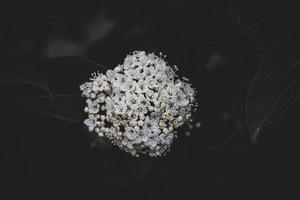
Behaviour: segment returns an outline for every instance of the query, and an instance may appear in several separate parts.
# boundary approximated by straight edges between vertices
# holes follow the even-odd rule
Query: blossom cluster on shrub
[[[191,114],[196,109],[195,91],[188,82],[186,78],[181,79],[175,74],[176,66],[173,68],[168,65],[161,55],[157,56],[153,53],[148,54],[143,51],[136,51],[126,57],[123,64],[119,65],[112,70],[107,70],[105,74],[97,72],[92,74],[90,81],[81,85],[82,96],[86,98],[87,107],[83,110],[88,113],[88,118],[83,122],[88,127],[89,131],[97,133],[99,137],[106,137],[115,145],[119,146],[123,150],[137,157],[141,154],[147,154],[150,156],[158,156],[165,155],[169,150],[177,133],[176,129],[181,126],[186,122],[191,120]]]

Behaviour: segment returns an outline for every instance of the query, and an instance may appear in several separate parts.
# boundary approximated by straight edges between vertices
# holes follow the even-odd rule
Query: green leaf
[[[252,144],[255,144],[262,129],[266,126],[274,122],[282,117],[298,98],[300,94],[299,82],[300,72],[298,61],[295,62],[293,58],[284,58],[267,55],[263,55],[256,74],[249,89],[245,105],[246,122],[248,130],[250,134],[250,139]]]

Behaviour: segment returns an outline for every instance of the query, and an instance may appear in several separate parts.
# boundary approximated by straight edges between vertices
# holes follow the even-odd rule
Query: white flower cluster
[[[112,70],[109,70],[104,74],[98,72],[93,74],[89,82],[84,83],[80,87],[82,94],[86,99],[87,106],[84,110],[88,113],[88,118],[84,122],[88,127],[90,132],[95,132],[101,137],[105,136],[115,145],[137,157],[141,154],[147,154],[151,156],[159,156],[163,155],[168,151],[176,135],[176,128],[180,127],[186,122],[191,120],[191,114],[195,107],[195,91],[187,81],[187,79],[180,80],[173,69],[167,64],[161,56],[157,56],[152,53],[147,55],[144,51],[136,51],[126,57],[123,64],[116,67]]]

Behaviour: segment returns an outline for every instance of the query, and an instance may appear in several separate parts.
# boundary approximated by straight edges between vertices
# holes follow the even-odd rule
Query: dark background
[[[42,69],[53,90],[63,92],[76,91],[80,83],[89,76],[86,63],[73,56],[80,56],[110,68],[120,64],[128,53],[137,50],[167,54],[168,63],[178,65],[181,73],[189,78],[198,91],[199,108],[195,116],[195,121],[200,121],[203,126],[199,129],[193,129],[190,137],[180,137],[175,143],[172,150],[166,157],[153,159],[147,158],[135,159],[104,142],[90,137],[82,123],[72,123],[38,114],[26,109],[15,110],[5,106],[7,102],[36,93],[35,89],[20,86],[9,88],[1,85],[0,133],[1,157],[0,164],[3,199],[18,199],[27,197],[42,199],[66,198],[93,199],[207,199],[211,200],[234,199],[269,199],[277,197],[283,199],[295,199],[299,188],[298,155],[299,113],[299,101],[295,102],[279,120],[263,129],[255,146],[251,145],[249,133],[245,130],[235,136],[235,124],[236,110],[243,101],[243,88],[248,88],[259,65],[261,56],[267,54],[287,60],[298,59],[300,38],[298,6],[282,1],[278,3],[265,1],[228,1],[206,0],[193,1],[173,0],[160,1],[150,0],[101,0],[95,1],[38,0],[34,1],[9,1],[2,3],[0,15],[0,38],[1,68],[6,70],[22,66],[29,66],[33,63],[42,63]]]

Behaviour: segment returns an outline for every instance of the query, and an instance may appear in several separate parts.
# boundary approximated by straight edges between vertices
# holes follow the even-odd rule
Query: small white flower
[[[136,132],[134,128],[128,127],[126,127],[125,129],[125,133],[127,134],[125,134],[128,140],[133,140],[138,137],[138,133]]]
[[[114,113],[118,115],[122,115],[126,113],[127,109],[127,106],[125,102],[121,101],[118,101],[120,102],[114,104]]]
[[[139,108],[140,104],[140,99],[137,94],[133,93],[135,94],[129,95],[127,96],[130,96],[126,99],[126,103],[131,110],[135,110]]]
[[[89,115],[89,118],[85,120],[84,119],[84,123],[87,127],[88,125],[88,127],[90,130],[94,130],[94,129],[96,126],[97,118],[93,115]]]
[[[92,99],[87,99],[86,103],[87,101],[88,111],[89,113],[96,114],[99,112],[100,105],[95,101],[90,100]]]

